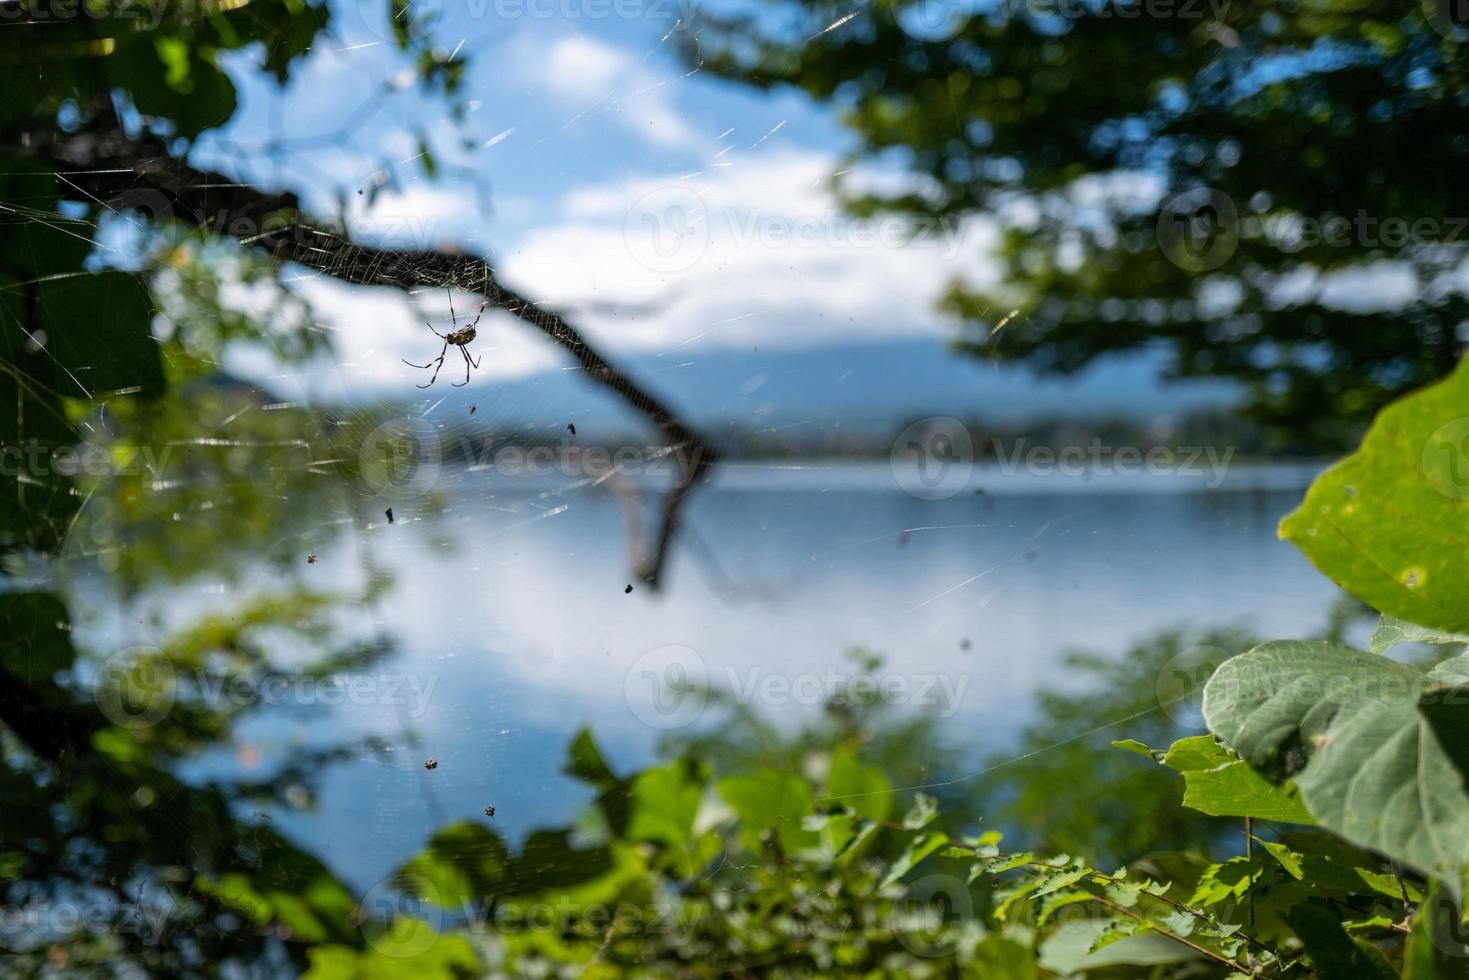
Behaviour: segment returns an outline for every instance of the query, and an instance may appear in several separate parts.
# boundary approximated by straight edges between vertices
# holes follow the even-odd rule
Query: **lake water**
[[[569,742],[583,725],[592,728],[614,767],[625,772],[651,761],[659,736],[716,719],[696,695],[670,695],[669,681],[703,680],[790,722],[834,692],[861,682],[846,651],[861,646],[886,658],[875,679],[902,710],[937,712],[948,735],[982,756],[1005,748],[1038,685],[1064,685],[1058,655],[1075,646],[1115,654],[1159,629],[1182,624],[1247,624],[1275,638],[1319,633],[1336,592],[1274,529],[1317,470],[1311,466],[1234,466],[1215,489],[1193,478],[1011,475],[980,466],[963,492],[936,501],[901,492],[888,463],[812,462],[726,465],[693,497],[661,591],[630,580],[627,538],[618,499],[603,487],[502,478],[462,469],[439,473],[442,508],[419,514],[412,499],[396,503],[396,522],[338,523],[311,572],[323,584],[352,582],[370,560],[392,571],[389,593],[360,613],[362,624],[396,644],[396,654],[370,671],[380,686],[340,708],[320,705],[247,726],[248,752],[198,763],[268,770],[326,727],[334,736],[373,732],[389,741],[388,754],[344,763],[328,771],[314,812],[274,814],[275,823],[315,851],[363,889],[383,878],[446,820],[479,818],[486,802],[497,806],[496,826],[514,840],[536,826],[564,825],[588,794],[560,772]],[[440,763],[430,775],[421,763],[430,754]]]

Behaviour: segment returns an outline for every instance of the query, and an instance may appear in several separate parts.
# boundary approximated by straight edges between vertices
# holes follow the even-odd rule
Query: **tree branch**
[[[0,140],[9,152],[42,158],[55,168],[68,193],[113,211],[141,211],[158,222],[176,221],[268,252],[277,260],[301,265],[343,282],[408,290],[420,287],[451,288],[481,295],[489,307],[499,308],[543,333],[569,353],[593,381],[607,388],[657,426],[680,464],[680,474],[665,502],[657,538],[633,571],[656,588],[687,496],[717,458],[717,452],[661,401],[604,358],[561,313],[532,301],[500,281],[487,258],[447,249],[396,249],[360,244],[305,217],[295,193],[268,193],[224,175],[190,167],[155,141],[133,139],[119,131],[70,135],[47,133],[50,142],[13,138]]]

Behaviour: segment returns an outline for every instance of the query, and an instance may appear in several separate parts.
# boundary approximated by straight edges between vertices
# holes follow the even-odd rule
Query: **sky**
[[[353,233],[365,240],[418,247],[457,246],[489,256],[510,286],[568,313],[591,340],[696,417],[758,409],[768,418],[850,413],[896,418],[927,411],[963,415],[1140,408],[1144,412],[1226,400],[1221,385],[1160,389],[1147,360],[1105,365],[1072,385],[1033,385],[1025,372],[947,353],[958,326],[934,305],[952,280],[983,286],[997,282],[994,224],[981,215],[914,242],[892,218],[860,222],[841,215],[832,183],[892,187],[907,180],[895,161],[852,163],[853,140],[831,110],[792,91],[761,92],[724,82],[679,60],[670,35],[688,0],[423,0],[414,7],[439,47],[468,57],[468,126],[456,127],[442,102],[417,93],[391,40],[383,0],[344,0],[334,5],[333,36],[321,40],[283,91],[250,68],[258,54],[243,51],[226,63],[240,90],[241,108],[230,125],[195,151],[199,162],[224,167],[261,184],[290,186],[319,212],[332,212],[338,195],[349,204]],[[230,369],[296,385],[318,398],[371,398],[401,394],[428,378],[401,360],[426,361],[438,352],[425,320],[443,332],[450,326],[447,295],[353,288],[313,275],[292,283],[315,304],[318,321],[335,332],[335,360],[288,377],[267,357],[242,354]],[[529,328],[491,313],[471,351],[483,359],[466,392],[482,400],[507,391],[507,400],[533,414],[538,398],[563,399],[566,356]],[[808,373],[823,352],[842,353],[852,370]],[[853,385],[851,377],[885,368],[902,384]],[[788,381],[752,399],[763,375]],[[474,298],[457,296],[457,314],[474,314]],[[450,361],[439,383],[463,378]],[[437,176],[425,174],[423,150],[432,154]]]

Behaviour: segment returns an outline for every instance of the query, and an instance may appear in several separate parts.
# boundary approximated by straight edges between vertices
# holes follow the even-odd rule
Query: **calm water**
[[[396,642],[397,654],[376,668],[383,703],[297,709],[248,727],[248,749],[199,764],[270,768],[316,736],[377,732],[393,746],[387,759],[365,758],[332,769],[315,812],[274,815],[275,821],[364,888],[386,875],[446,820],[474,818],[494,802],[499,829],[516,839],[535,826],[564,825],[587,794],[560,772],[571,737],[584,725],[593,729],[615,768],[625,771],[649,762],[660,734],[716,719],[695,696],[671,697],[661,681],[702,678],[785,720],[796,718],[833,690],[855,682],[847,651],[860,645],[885,656],[879,679],[904,709],[938,712],[948,733],[982,756],[1005,747],[1037,686],[1065,683],[1055,666],[1063,649],[1081,647],[1112,653],[1169,625],[1246,623],[1274,637],[1304,636],[1320,630],[1335,590],[1274,532],[1315,471],[1308,467],[1232,467],[1223,486],[1206,492],[1192,479],[1032,477],[980,470],[967,491],[935,502],[901,493],[887,464],[819,463],[726,466],[694,498],[662,592],[630,584],[624,519],[616,497],[602,488],[509,480],[461,470],[441,474],[444,508],[429,516],[400,501],[396,524],[338,525],[312,572],[323,583],[350,584],[368,558],[392,571],[394,585],[355,625]],[[441,763],[432,775],[421,768],[427,754]]]

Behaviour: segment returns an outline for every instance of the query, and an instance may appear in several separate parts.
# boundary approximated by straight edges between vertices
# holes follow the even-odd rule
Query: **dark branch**
[[[489,304],[536,328],[570,353],[593,381],[609,389],[659,427],[680,465],[681,473],[666,501],[657,539],[634,571],[656,587],[686,496],[717,458],[716,452],[664,404],[605,359],[561,313],[538,304],[500,282],[491,264],[482,257],[457,251],[383,248],[351,242],[345,235],[308,220],[292,192],[268,193],[226,176],[190,167],[168,153],[160,143],[132,139],[119,132],[65,136],[46,144],[7,140],[9,151],[46,159],[70,194],[113,211],[143,212],[157,222],[176,221],[268,252],[279,261],[296,263],[344,282],[409,290],[421,287],[452,288],[484,296]]]

